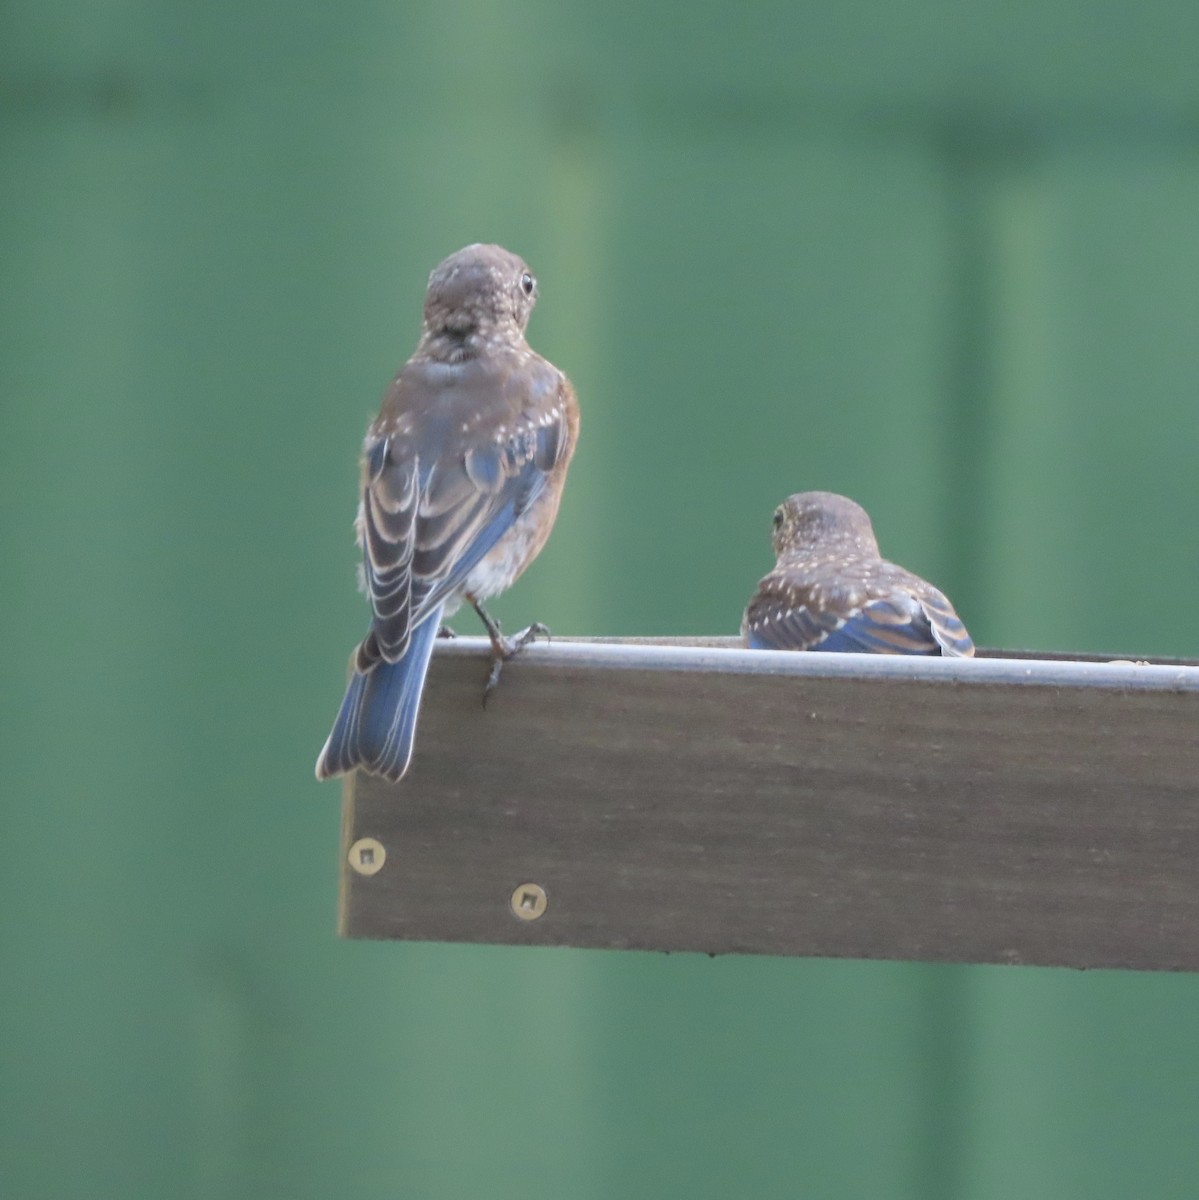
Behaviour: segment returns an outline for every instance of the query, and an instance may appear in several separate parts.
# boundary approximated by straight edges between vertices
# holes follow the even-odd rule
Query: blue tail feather
[[[416,722],[428,667],[444,606],[439,605],[412,633],[405,655],[395,663],[381,661],[365,674],[354,672],[331,732],[316,766],[317,778],[326,779],[359,768],[397,782],[406,772],[412,754]]]

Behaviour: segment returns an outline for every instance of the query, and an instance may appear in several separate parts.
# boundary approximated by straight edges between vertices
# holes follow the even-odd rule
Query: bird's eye
[[[783,513],[781,509],[775,511],[773,518],[773,527],[776,531],[781,528],[783,523]]]
[[[531,297],[535,289],[535,281],[532,275],[525,271],[520,278],[520,286],[522,290],[527,297]]]

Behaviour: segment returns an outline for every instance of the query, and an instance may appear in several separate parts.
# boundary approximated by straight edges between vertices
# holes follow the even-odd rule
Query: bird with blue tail
[[[379,415],[368,428],[361,459],[360,505],[355,528],[362,553],[362,582],[372,609],[371,627],[356,651],[351,678],[337,718],[315,766],[319,780],[360,769],[397,782],[411,762],[418,710],[433,647],[442,623],[465,599],[476,609],[490,636],[493,660],[483,697],[495,686],[502,664],[545,628],[536,624],[509,639],[481,605],[510,586],[540,552],[551,531],[577,438],[579,415],[573,389],[564,373],[530,349],[524,333],[537,296],[537,281],[522,259],[497,245],[473,244],[448,257],[430,273],[418,346],[386,391]]]
[[[881,557],[870,518],[862,507],[846,497],[826,492],[809,492],[790,495],[774,512],[772,542],[777,564],[761,581],[742,619],[742,637],[749,648],[922,655],[973,656],[974,644],[948,598],[930,583]]]

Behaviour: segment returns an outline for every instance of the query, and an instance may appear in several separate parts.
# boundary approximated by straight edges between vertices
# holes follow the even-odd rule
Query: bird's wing
[[[946,656],[973,657],[975,648],[971,637],[947,597],[932,585],[925,583],[920,591],[919,599],[925,616],[930,625],[933,637],[941,648],[941,653]]]
[[[752,649],[810,650],[817,647],[837,628],[838,618],[813,590],[779,572],[772,572],[762,579],[744,614],[742,625],[745,640]]]
[[[743,629],[747,644],[753,648],[924,655],[972,655],[974,647],[963,625],[946,598],[935,589],[912,576],[910,583],[902,579],[847,583],[837,581],[815,582],[789,577],[786,571],[772,573],[763,579],[745,614]]]
[[[404,655],[412,630],[461,585],[470,572],[545,489],[550,472],[567,450],[565,404],[558,402],[518,413],[501,434],[458,438],[426,438],[431,448],[415,435],[381,434],[367,440],[360,524],[366,588],[374,614],[371,637],[382,657],[394,662]],[[558,375],[558,396],[569,385]]]

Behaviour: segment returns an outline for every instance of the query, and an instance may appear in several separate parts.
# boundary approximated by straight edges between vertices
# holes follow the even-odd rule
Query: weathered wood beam
[[[560,641],[536,644],[508,666],[486,710],[479,700],[488,662],[485,640],[439,643],[428,682],[412,770],[398,786],[356,775],[345,790],[341,928],[346,936],[690,951],[1199,970],[1199,666],[995,658],[965,660],[745,651],[718,644]]]

